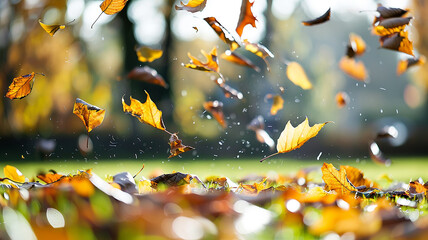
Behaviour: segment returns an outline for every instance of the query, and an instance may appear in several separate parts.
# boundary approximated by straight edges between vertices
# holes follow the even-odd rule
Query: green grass
[[[183,160],[179,159],[167,160],[150,160],[146,161],[138,160],[98,160],[78,161],[74,160],[22,162],[3,162],[3,167],[7,164],[15,166],[28,178],[35,177],[39,170],[47,171],[53,169],[60,173],[75,173],[78,169],[82,170],[92,168],[94,172],[100,176],[113,175],[120,172],[127,171],[133,174],[137,173],[144,162],[145,168],[139,176],[148,177],[150,173],[156,170],[160,170],[164,173],[169,173],[173,171],[178,171],[197,175],[202,179],[208,176],[224,176],[235,179],[251,174],[255,174],[264,175],[275,172],[281,174],[291,174],[296,172],[300,169],[311,166],[316,166],[321,167],[324,161],[285,159],[277,157],[261,163],[256,159],[234,159],[212,160]],[[411,179],[416,179],[420,177],[426,182],[428,179],[428,157],[419,157],[417,158],[394,158],[391,166],[387,167],[375,164],[369,159],[365,159],[358,162],[354,159],[342,160],[332,160],[326,162],[333,163],[337,168],[341,165],[350,165],[361,169],[367,177],[374,180],[378,180],[384,173],[394,180],[407,182]]]

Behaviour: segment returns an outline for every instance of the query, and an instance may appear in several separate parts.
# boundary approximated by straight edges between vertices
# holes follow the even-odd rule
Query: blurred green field
[[[86,161],[82,160],[38,161],[31,162],[27,160],[22,162],[13,162],[3,161],[3,166],[12,165],[16,167],[28,178],[35,177],[38,171],[47,171],[51,169],[63,174],[74,173],[78,170],[82,170],[92,168],[95,173],[103,177],[125,171],[135,174],[139,171],[144,163],[145,167],[138,177],[147,176],[154,171],[161,171],[164,173],[169,173],[173,171],[178,171],[197,175],[201,178],[214,175],[228,177],[232,179],[236,179],[251,174],[263,175],[275,173],[282,174],[292,174],[303,168],[313,166],[321,167],[325,160],[302,160],[278,158],[273,158],[261,163],[256,159],[233,159],[211,160],[183,160],[179,159],[167,160],[131,160],[127,159],[119,160],[90,160]],[[391,166],[387,167],[376,164],[369,159],[357,160],[353,159],[341,160],[331,160],[326,162],[334,164],[337,168],[341,165],[350,165],[358,168],[362,170],[366,176],[374,180],[378,180],[385,174],[393,180],[407,182],[411,179],[423,178],[424,182],[428,180],[428,157],[414,157],[410,158],[393,158]]]

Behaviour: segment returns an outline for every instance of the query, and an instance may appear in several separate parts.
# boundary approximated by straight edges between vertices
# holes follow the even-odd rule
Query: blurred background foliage
[[[120,99],[124,94],[145,101],[144,89],[149,92],[153,100],[164,113],[164,121],[170,131],[179,132],[185,143],[198,149],[184,157],[209,156],[213,158],[231,156],[238,157],[259,157],[269,152],[268,147],[258,143],[253,132],[246,129],[246,125],[257,115],[265,116],[267,130],[276,140],[288,120],[298,125],[307,115],[311,123],[334,121],[334,125],[328,127],[302,151],[296,152],[297,156],[315,158],[321,150],[333,158],[367,156],[367,143],[384,124],[401,124],[403,142],[387,151],[404,154],[426,154],[427,114],[426,93],[428,89],[428,68],[424,66],[412,69],[400,77],[396,77],[396,65],[399,59],[408,58],[405,54],[379,49],[378,37],[371,35],[370,28],[378,2],[390,7],[411,8],[409,16],[414,16],[409,32],[415,46],[416,56],[428,55],[428,8],[423,0],[404,1],[276,0],[255,0],[253,11],[257,19],[257,29],[246,25],[242,38],[263,44],[276,56],[270,60],[271,72],[266,71],[264,62],[248,52],[237,50],[261,67],[261,73],[220,60],[220,70],[232,86],[244,94],[244,100],[227,99],[213,82],[215,74],[190,70],[181,65],[189,61],[187,53],[203,59],[200,50],[210,51],[216,45],[220,56],[227,48],[202,18],[212,15],[231,32],[236,28],[241,0],[209,0],[203,12],[194,14],[184,11],[176,11],[173,6],[180,1],[162,0],[133,0],[118,14],[111,16],[103,14],[92,30],[91,25],[101,11],[99,7],[101,1],[79,0],[0,0],[0,88],[4,94],[14,77],[34,72],[43,73],[45,77],[37,75],[32,93],[24,99],[12,101],[4,97],[0,102],[0,131],[2,152],[15,150],[21,154],[31,154],[37,141],[41,139],[55,139],[57,143],[56,156],[68,158],[70,150],[78,158],[76,141],[79,135],[85,133],[82,123],[72,112],[74,102],[77,97],[106,110],[107,114],[103,124],[91,133],[95,156],[162,157],[168,148],[165,137],[156,130],[123,113]],[[350,32],[358,34],[367,42],[368,50],[362,58],[369,72],[369,81],[365,83],[349,78],[337,66],[344,53]],[[125,75],[135,67],[146,65],[156,69],[165,79],[171,88],[166,89],[127,79]],[[303,90],[291,83],[285,76],[286,64],[289,60],[301,63],[314,86],[312,90]],[[209,100],[224,101],[224,110],[229,126],[225,131],[203,110],[202,103]],[[279,86],[285,87],[285,107],[275,116],[269,115],[270,103],[263,101],[267,93],[279,94]],[[135,53],[136,46],[147,46],[165,51],[161,58],[151,63],[140,63]],[[332,7],[331,21],[311,28],[302,26],[301,21],[317,17]],[[75,20],[51,38],[39,25],[38,19],[47,24],[63,24]],[[336,106],[335,95],[340,91],[348,92],[351,102],[341,110]]]

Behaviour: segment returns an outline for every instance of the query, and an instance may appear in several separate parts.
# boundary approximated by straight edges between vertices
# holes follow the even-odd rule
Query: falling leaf
[[[340,169],[345,169],[347,178],[351,182],[353,186],[357,187],[364,186],[368,188],[379,188],[379,185],[364,177],[364,173],[361,170],[351,166],[341,166]]]
[[[243,99],[243,94],[237,90],[233,88],[226,84],[222,78],[218,78],[217,80],[214,80],[216,84],[220,87],[224,94],[226,98],[232,98]]]
[[[151,99],[147,91],[144,92],[147,94],[147,99],[145,103],[142,103],[136,99],[130,97],[130,101],[131,101],[130,105],[127,105],[122,97],[123,112],[130,114],[138,119],[140,122],[145,123],[161,130],[165,130],[165,127],[163,123],[162,116],[162,111],[158,110],[155,104]]]
[[[207,54],[204,50],[200,50],[205,57],[207,61],[208,62],[204,63],[191,55],[192,54],[188,53],[188,57],[190,58],[192,63],[191,63],[184,65],[185,67],[197,70],[210,72],[210,71],[214,72],[219,73],[218,59],[217,56],[217,48],[215,47],[211,50],[210,54]]]
[[[207,1],[208,0],[190,0],[186,5],[182,2],[180,2],[181,6],[175,5],[175,9],[178,10],[185,10],[189,12],[193,13],[201,11],[205,8]]]
[[[329,20],[330,18],[331,12],[331,8],[329,8],[323,15],[315,19],[306,21],[302,21],[302,24],[306,26],[312,26],[314,25],[323,23]]]
[[[268,57],[274,58],[274,55],[264,46],[260,44],[251,43],[246,39],[244,39],[243,42],[246,50],[250,52],[263,59],[265,62],[269,71],[270,67],[269,62],[265,59]]]
[[[408,24],[409,24],[412,17],[402,18],[399,17],[395,18],[390,18],[380,21],[378,25],[374,26],[373,30],[372,28],[372,33],[379,36],[385,36],[389,35],[403,31]]]
[[[397,67],[397,74],[398,76],[404,73],[409,68],[413,66],[416,66],[425,64],[426,60],[425,56],[422,56],[418,58],[412,58],[404,59],[399,61]]]
[[[295,62],[290,62],[288,64],[286,72],[287,76],[291,82],[305,90],[313,88],[312,87],[312,85],[307,76],[303,68],[299,63]]]
[[[352,32],[349,36],[349,43],[347,46],[347,51],[346,55],[350,58],[352,58],[355,56],[359,56],[363,54],[365,52],[366,48],[366,44],[364,40],[358,35],[353,33]]]
[[[318,124],[313,125],[315,126],[309,127],[308,117],[304,121],[295,128],[291,125],[290,121],[288,121],[277,142],[277,152],[260,160],[261,162],[270,157],[280,153],[286,153],[301,147],[305,143],[310,139],[316,136],[323,126],[329,122]]]
[[[217,34],[222,41],[229,45],[230,49],[232,51],[238,48],[240,46],[239,45],[227,29],[222,26],[216,19],[215,17],[206,17],[208,18],[204,18],[204,19],[211,27]]]
[[[81,119],[86,127],[88,133],[92,131],[93,129],[97,127],[103,122],[105,115],[105,110],[93,105],[89,104],[82,100],[78,98],[77,98],[74,105],[73,112],[76,115]]]
[[[414,56],[413,51],[413,46],[412,42],[408,39],[408,33],[406,32],[400,31],[402,32],[391,34],[393,35],[384,36],[379,39],[381,47],[387,49],[401,52]]]
[[[100,7],[102,11],[100,14],[91,26],[92,29],[94,25],[101,16],[104,13],[108,15],[112,15],[121,11],[125,6],[128,0],[104,0],[100,6]]]
[[[29,74],[14,78],[8,89],[8,91],[5,96],[6,97],[12,99],[21,99],[25,97],[29,94],[31,93],[33,86],[35,74],[33,71],[31,74]]]
[[[380,21],[381,21],[384,19],[390,18],[401,17],[407,13],[409,11],[406,9],[385,7],[380,4],[379,3],[376,11],[379,13],[379,17],[375,17],[373,24],[373,25]]]
[[[204,109],[210,113],[217,121],[223,128],[225,128],[227,127],[227,123],[224,118],[223,107],[223,103],[219,101],[215,100],[217,101],[213,101],[205,102],[203,105]]]
[[[255,0],[252,2],[249,1],[251,0],[242,0],[240,15],[238,20],[238,24],[236,30],[239,36],[242,36],[242,33],[245,26],[249,24],[253,27],[255,28],[256,27],[255,22],[257,20],[254,16],[251,10],[252,7],[255,1]]]
[[[367,71],[362,61],[357,61],[357,60],[353,58],[349,58],[348,56],[343,56],[339,63],[339,65],[340,69],[345,73],[357,80],[361,81],[365,81],[367,78]]]
[[[6,165],[4,168],[4,173],[5,177],[15,182],[20,183],[24,183],[25,181],[25,176],[16,168],[10,165]]]
[[[328,190],[333,190],[337,192],[337,193],[341,195],[352,191],[356,191],[356,189],[348,179],[347,176],[345,168],[342,168],[338,171],[332,164],[324,163],[322,167],[321,168],[322,174],[322,178],[324,181]]]
[[[250,60],[241,55],[238,54],[238,53],[228,50],[220,56],[222,58],[230,62],[236,63],[236,64],[249,67],[253,69],[258,72],[260,72],[260,68],[257,66]]]
[[[198,32],[198,28],[197,27],[193,27],[191,28],[195,29],[196,33]]]
[[[193,147],[189,146],[183,145],[181,140],[178,138],[177,134],[171,134],[169,141],[170,149],[170,156],[167,158],[171,158],[176,156],[180,154],[194,149]]]
[[[135,67],[127,76],[127,78],[137,80],[151,84],[157,85],[161,86],[165,88],[168,88],[168,84],[167,84],[162,76],[158,74],[156,70],[146,66],[143,67]]]
[[[59,29],[63,29],[67,26],[65,25],[49,25],[42,23],[40,19],[39,18],[39,23],[44,30],[51,36],[53,36]],[[68,24],[74,21],[73,19],[72,21],[68,23]]]
[[[256,134],[256,136],[257,140],[261,143],[266,143],[272,150],[274,147],[274,141],[264,129],[265,128],[263,116],[259,115],[250,122],[251,123],[247,125],[247,129],[253,130]]]
[[[345,92],[339,92],[338,94],[337,92],[335,99],[336,97],[336,102],[338,107],[341,108],[342,108],[347,105],[349,101],[349,97],[347,93]]]
[[[379,147],[376,142],[373,141],[369,143],[369,150],[371,159],[376,163],[382,165],[386,166],[390,166],[391,164],[391,160],[385,157],[382,152],[381,152]]]
[[[163,51],[149,48],[149,47],[142,46],[140,47],[135,49],[137,55],[140,62],[152,62],[157,59],[158,59],[163,55]]]
[[[283,99],[280,95],[276,95],[268,94],[265,97],[265,99],[273,99],[272,104],[270,111],[271,116],[272,115],[276,115],[279,110],[283,109],[284,100]]]

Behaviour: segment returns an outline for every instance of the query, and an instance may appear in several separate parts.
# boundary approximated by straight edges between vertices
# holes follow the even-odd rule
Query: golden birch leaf
[[[93,129],[97,127],[102,123],[105,116],[105,110],[93,105],[89,104],[82,100],[78,98],[77,97],[75,104],[74,103],[73,113],[79,117],[83,122],[89,134]]]
[[[130,105],[127,105],[122,97],[123,112],[130,114],[135,117],[137,117],[140,122],[145,123],[161,130],[165,130],[165,127],[163,123],[162,116],[162,112],[157,108],[155,103],[151,100],[149,95],[147,91],[145,91],[147,95],[147,99],[145,103],[142,103],[134,98],[130,97],[131,102]]]
[[[4,168],[4,173],[5,177],[10,179],[11,180],[15,182],[22,183],[26,182],[25,181],[25,176],[16,168],[12,166],[8,165],[7,164]]]
[[[152,49],[148,47],[143,46],[141,47],[140,47],[135,50],[138,57],[138,60],[142,62],[151,62],[159,58],[163,55],[163,51],[162,50]]]
[[[313,88],[312,87],[312,85],[307,76],[303,68],[299,63],[295,62],[292,62],[288,64],[286,72],[287,76],[291,82],[305,90]]]
[[[31,93],[33,85],[33,81],[35,74],[33,71],[31,74],[29,74],[14,78],[8,89],[8,91],[5,96],[6,97],[12,99],[21,99],[25,97]]]
[[[49,25],[42,23],[40,19],[39,18],[39,23],[44,30],[51,36],[52,36],[60,29],[64,29],[65,27],[65,25]]]
[[[104,0],[100,6],[100,7],[102,11],[101,13],[94,22],[91,27],[92,28],[102,14],[103,13],[107,14],[108,15],[112,15],[121,11],[125,6],[128,0]]]
[[[342,195],[348,193],[352,191],[356,191],[356,189],[348,179],[347,176],[345,168],[342,168],[338,171],[332,164],[324,163],[322,167],[321,166],[322,174],[322,178],[324,181],[328,190],[333,190],[337,192],[338,194]]]

